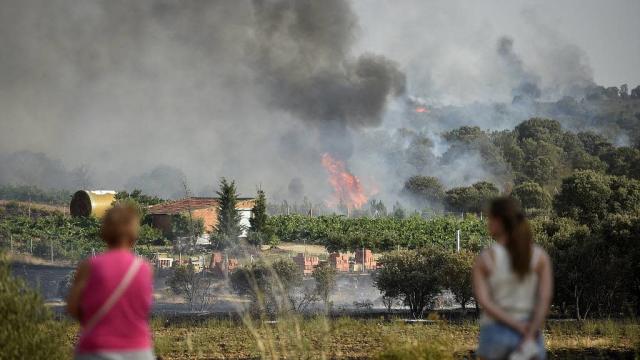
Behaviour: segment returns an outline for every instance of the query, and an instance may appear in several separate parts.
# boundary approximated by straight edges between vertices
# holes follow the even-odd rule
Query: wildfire
[[[329,182],[334,191],[330,199],[327,200],[327,205],[334,208],[340,205],[344,206],[348,209],[359,209],[367,202],[368,198],[362,185],[358,178],[347,170],[344,162],[333,158],[329,153],[324,153],[321,160],[323,166],[329,174]]]
[[[415,108],[415,112],[420,113],[426,113],[430,110],[427,107],[423,106],[419,106]]]

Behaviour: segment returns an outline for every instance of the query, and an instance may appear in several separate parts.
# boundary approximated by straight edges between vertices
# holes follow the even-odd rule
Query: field
[[[293,317],[277,322],[243,323],[230,320],[212,320],[194,323],[170,323],[165,319],[159,318],[153,319],[156,353],[164,359],[226,359],[285,358],[294,359],[347,358],[351,359],[360,358],[410,359],[470,358],[476,343],[478,327],[475,323],[452,324],[443,322],[408,324],[401,321],[387,321],[383,319],[361,320],[342,318],[331,320],[321,317],[307,319]],[[549,323],[545,331],[546,343],[552,359],[605,359],[610,358],[639,359],[640,324],[636,322],[599,320],[580,322],[562,321]],[[74,339],[75,325],[67,325],[70,348]]]

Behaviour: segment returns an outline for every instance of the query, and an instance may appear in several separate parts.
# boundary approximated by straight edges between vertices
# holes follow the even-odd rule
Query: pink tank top
[[[76,349],[76,353],[87,353],[99,351],[122,351],[151,349],[152,345],[149,317],[152,301],[153,284],[151,268],[145,261],[121,297],[109,311],[86,333],[81,333]],[[81,299],[81,324],[83,328],[86,324],[105,302],[123,278],[135,258],[134,254],[126,250],[111,250],[89,259],[90,274]]]

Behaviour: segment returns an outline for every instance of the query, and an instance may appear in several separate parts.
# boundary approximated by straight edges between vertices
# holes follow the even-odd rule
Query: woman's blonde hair
[[[134,244],[138,237],[140,222],[140,213],[138,207],[134,204],[126,202],[119,202],[107,211],[102,220],[101,234],[102,239],[110,246],[114,246],[126,240],[130,244]]]

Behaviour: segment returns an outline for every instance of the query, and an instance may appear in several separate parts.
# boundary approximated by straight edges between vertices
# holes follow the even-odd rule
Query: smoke
[[[405,89],[405,76],[392,61],[378,55],[364,54],[352,59],[351,52],[357,20],[346,0],[312,1],[280,0],[276,1],[261,1],[255,1],[256,35],[253,67],[256,71],[257,81],[268,104],[287,112],[320,128],[323,142],[331,142],[328,149],[349,156],[351,143],[346,129],[380,125],[388,97],[401,95]]]
[[[45,187],[122,189],[130,186],[170,197],[181,192],[178,179],[184,177],[195,195],[212,195],[221,176],[236,179],[242,195],[252,195],[259,184],[272,200],[307,197],[316,203],[332,192],[319,157],[327,151],[341,158],[358,177],[374,179],[381,186],[381,197],[392,201],[407,177],[418,173],[440,177],[446,184],[464,185],[487,178],[486,167],[477,154],[463,153],[443,164],[441,159],[452,144],[440,137],[443,132],[464,125],[476,125],[484,129],[506,129],[540,112],[532,102],[511,103],[514,95],[539,93],[538,101],[557,100],[595,82],[586,53],[535,11],[523,11],[527,6],[514,2],[501,6],[496,18],[496,4],[406,0],[389,3],[382,0],[255,0],[137,0],[22,0],[0,0],[0,108],[0,182],[30,183]],[[410,95],[429,111],[416,115]],[[23,160],[25,150],[39,161]]]
[[[519,82],[512,91],[513,98],[521,98],[536,99],[540,97],[541,93],[539,86],[540,78],[536,75],[531,73],[524,68],[523,62],[513,49],[513,39],[506,37],[502,37],[498,40],[497,53],[503,61],[510,76],[517,80]]]

